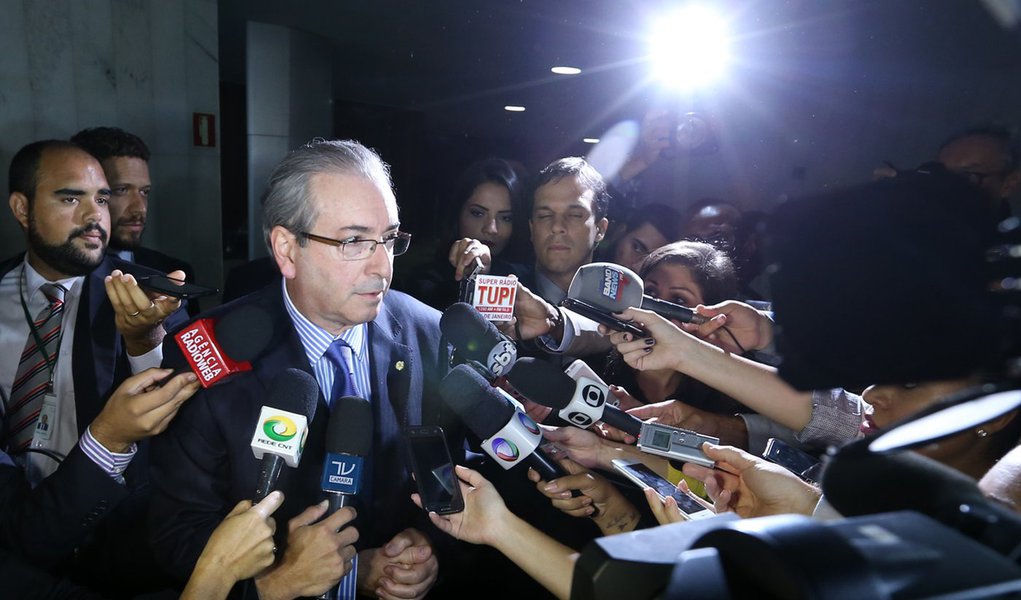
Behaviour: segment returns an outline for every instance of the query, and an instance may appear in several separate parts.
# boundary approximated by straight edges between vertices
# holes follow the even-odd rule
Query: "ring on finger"
[[[128,316],[133,317],[134,317],[138,316],[141,312],[140,310],[136,310],[135,312],[128,315]]]

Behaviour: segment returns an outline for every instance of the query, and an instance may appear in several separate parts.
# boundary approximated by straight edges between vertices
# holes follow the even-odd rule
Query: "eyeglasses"
[[[343,260],[351,261],[367,259],[374,253],[377,245],[382,244],[388,253],[395,257],[404,254],[410,246],[411,234],[404,232],[395,232],[381,240],[354,238],[341,240],[320,236],[306,232],[299,232],[301,236],[309,240],[340,248],[340,255]]]

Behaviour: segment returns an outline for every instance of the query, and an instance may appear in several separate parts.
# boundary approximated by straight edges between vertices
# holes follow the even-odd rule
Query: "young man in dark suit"
[[[424,514],[409,501],[413,486],[400,433],[404,425],[435,424],[443,426],[456,462],[462,446],[461,425],[438,397],[438,385],[448,368],[448,352],[440,339],[439,312],[400,292],[390,291],[394,257],[407,250],[411,236],[402,232],[387,167],[375,153],[356,142],[316,140],[288,155],[271,174],[263,209],[263,232],[283,279],[203,315],[215,320],[244,307],[259,306],[272,317],[275,339],[266,352],[251,361],[253,368],[197,393],[166,432],[154,440],[153,454],[155,495],[152,516],[155,549],[182,580],[191,569],[209,533],[235,503],[254,494],[260,466],[249,445],[274,377],[289,368],[298,368],[316,377],[320,390],[299,467],[284,470],[276,484],[287,500],[276,516],[290,526],[278,528],[278,562],[253,580],[261,599],[316,596],[333,589],[342,597],[383,592],[406,598],[421,598],[436,581],[439,565],[433,543],[423,532],[433,528]],[[369,399],[373,410],[373,442],[371,475],[354,501],[357,513],[348,506],[323,520],[320,485],[330,407],[339,396],[354,395]],[[167,345],[165,367],[182,363],[180,351]]]
[[[126,533],[134,503],[144,501],[147,478],[146,460],[136,456],[140,449],[126,419],[97,420],[114,389],[131,374],[161,363],[164,328],[183,321],[178,300],[145,295],[134,280],[117,269],[123,265],[105,253],[110,222],[107,204],[111,194],[99,162],[71,142],[51,140],[32,143],[16,152],[9,169],[9,207],[26,235],[26,252],[0,263],[0,394],[2,417],[0,447],[13,456],[34,485],[54,471],[59,461],[80,446],[117,481],[127,486],[126,495],[108,529],[110,543],[92,544],[75,558],[82,573],[92,571],[100,580],[111,568],[131,573],[145,552],[132,550],[131,539],[115,538]],[[108,553],[101,562],[85,566],[101,549]],[[48,428],[37,428],[44,415]],[[129,577],[108,580],[115,584]]]
[[[184,272],[188,281],[193,281],[194,271],[190,263],[142,245],[142,237],[147,221],[148,202],[152,186],[148,165],[152,153],[144,141],[136,135],[116,127],[95,127],[79,131],[70,140],[79,145],[100,161],[111,191],[109,202],[111,225],[108,251],[122,260],[158,270],[163,273],[180,270]],[[197,300],[187,302],[188,313],[193,317],[200,311]]]

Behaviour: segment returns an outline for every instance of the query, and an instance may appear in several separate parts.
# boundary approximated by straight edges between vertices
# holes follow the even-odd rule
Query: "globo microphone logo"
[[[520,454],[518,447],[512,442],[504,438],[495,438],[492,443],[493,450],[497,457],[502,460],[508,462],[513,462],[517,460]]]
[[[265,420],[263,424],[263,430],[266,436],[275,441],[284,442],[293,438],[297,432],[297,425],[290,419],[282,415],[273,415]]]
[[[595,408],[603,405],[605,401],[605,396],[603,391],[600,386],[593,384],[588,384],[582,391],[582,397],[585,403]]]
[[[534,435],[540,435],[540,429],[536,423],[525,413],[518,412],[517,415],[522,425],[530,432]]]

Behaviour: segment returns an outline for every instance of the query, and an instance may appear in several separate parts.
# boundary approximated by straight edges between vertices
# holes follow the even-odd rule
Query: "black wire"
[[[728,327],[724,325],[720,327],[729,334],[731,338],[740,350],[742,354],[746,354],[747,351],[738,340],[734,334],[730,331]]]
[[[11,453],[13,457],[21,454],[36,453],[44,455],[58,463],[62,463],[66,456],[53,450],[42,448],[34,448],[30,447],[15,453]]]

